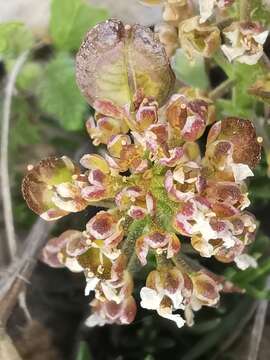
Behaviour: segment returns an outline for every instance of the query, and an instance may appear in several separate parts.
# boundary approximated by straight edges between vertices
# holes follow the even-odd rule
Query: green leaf
[[[23,66],[17,78],[16,83],[17,87],[22,90],[30,92],[31,94],[35,94],[37,87],[42,80],[43,74],[43,69],[42,65],[37,62],[31,61],[29,61]],[[16,60],[11,60],[13,61],[7,61],[5,64],[8,71],[12,69],[14,65],[15,61]]]
[[[231,281],[240,286],[245,288],[245,286],[259,280],[259,279],[264,278],[270,274],[270,259],[267,259],[256,268],[249,268],[246,270],[237,272],[232,278]]]
[[[74,61],[72,57],[64,53],[60,53],[46,66],[44,74],[44,78],[40,85],[39,92],[39,98],[41,109],[44,113],[58,120],[63,128],[67,130],[79,130],[83,128],[84,121],[84,117],[86,110],[86,104],[79,91],[76,85],[74,66]]]
[[[260,78],[265,72],[264,68],[262,67],[260,63],[252,65],[243,64],[236,62],[232,64],[226,63],[226,72],[230,79],[235,81],[235,85],[232,92],[232,99],[230,100],[220,99],[216,101],[218,112],[223,116],[237,116],[245,118],[252,118],[254,113],[254,108],[257,101],[255,97],[249,94],[249,90],[250,86],[254,84],[258,78]],[[220,61],[219,64],[224,70],[225,68]]]
[[[108,18],[108,14],[105,9],[97,8],[90,5],[84,0],[52,0],[51,9],[50,32],[54,44],[58,49],[70,51],[78,49],[83,38],[88,29],[94,26],[98,23]]]
[[[36,123],[31,121],[31,118],[33,118],[32,110],[28,103],[24,99],[16,96],[13,100],[12,113],[12,135],[10,141],[10,149],[13,155],[18,159],[18,151],[20,147],[27,146],[39,143],[41,139],[40,135],[40,131]]]
[[[183,360],[192,360],[206,358],[211,358],[202,356],[212,349],[221,341],[227,338],[235,328],[237,326],[241,330],[246,325],[245,318],[248,312],[252,309],[254,301],[248,297],[239,300],[238,305],[227,315],[223,317],[219,325],[215,327],[213,331],[207,332],[205,336],[201,337],[199,341],[188,351],[189,352],[182,357],[179,357]]]
[[[31,32],[23,23],[17,22],[8,22],[0,24],[0,58],[13,58],[19,56],[17,55],[26,50],[31,48],[34,42],[33,36]]]
[[[204,60],[203,56],[198,55],[194,56],[192,60],[187,57],[185,53],[182,49],[178,49],[176,54],[174,58],[173,67],[174,70],[178,79],[182,81],[188,85],[202,89],[206,89],[209,88],[209,80],[206,72]]]
[[[270,10],[270,6],[268,3],[268,8],[264,3],[262,0],[251,0],[252,11],[251,12],[251,19],[254,21],[258,21],[264,26],[268,26],[269,28]]]
[[[81,341],[79,345],[79,349],[76,358],[76,360],[91,360],[92,358],[92,357],[89,350],[87,343],[85,341]]]

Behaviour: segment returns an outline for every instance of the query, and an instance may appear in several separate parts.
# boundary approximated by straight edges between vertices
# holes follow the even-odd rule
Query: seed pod
[[[233,146],[233,160],[237,163],[247,164],[250,168],[255,168],[260,160],[261,154],[261,147],[257,140],[256,133],[254,126],[251,121],[239,118],[229,117],[220,122],[215,123],[212,127],[208,135],[207,146],[217,140],[221,140],[225,142],[230,142]]]
[[[88,32],[77,55],[76,62],[76,74],[78,86],[87,100],[95,109],[99,108],[100,103],[105,103],[110,105],[110,114],[113,108],[121,108],[131,103],[137,91],[143,89],[145,96],[153,97],[162,105],[166,100],[174,84],[175,78],[164,49],[151,30],[140,25],[126,26],[121,22],[117,20],[109,20],[99,24]]]

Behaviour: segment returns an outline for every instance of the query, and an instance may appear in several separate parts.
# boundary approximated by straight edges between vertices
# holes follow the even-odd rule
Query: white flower
[[[238,255],[234,260],[238,268],[242,270],[245,270],[250,267],[253,268],[257,268],[258,265],[256,260],[251,256],[247,254],[240,254],[242,255]]]
[[[212,16],[216,0],[199,0],[200,19],[200,23],[204,23],[206,20]]]
[[[101,287],[102,293],[108,301],[113,301],[117,304],[119,304],[124,300],[125,296],[125,292],[121,290],[121,285],[117,287],[112,285],[111,281],[106,280],[102,280],[96,277],[91,277],[93,278],[87,278],[87,281],[85,289],[85,296],[89,296],[90,292],[96,290],[99,285]],[[97,290],[96,294],[96,298],[99,298],[99,293]]]
[[[100,281],[101,280],[96,277],[91,277],[93,278],[87,278],[85,290],[85,296],[89,296],[90,292],[95,290],[96,288],[96,287]]]
[[[184,309],[184,306],[182,304],[183,298],[180,291],[174,294],[175,295],[170,294],[165,290],[157,292],[157,291],[147,287],[143,287],[140,292],[141,300],[141,307],[150,310],[156,310],[160,316],[175,322],[178,328],[182,327],[185,323],[185,321],[180,314],[173,314],[172,311],[178,309]],[[172,302],[173,306],[169,307],[162,306],[161,302],[164,298],[165,295],[170,298]]]
[[[65,261],[65,266],[71,271],[77,273],[84,271],[84,270],[79,263],[76,258],[68,257],[67,257]]]
[[[263,54],[263,45],[265,42],[268,35],[269,31],[263,31],[260,26],[256,23],[240,23],[234,22],[228,27],[223,30],[223,34],[230,44],[225,44],[220,47],[230,62],[235,60],[241,63],[252,65],[256,64]]]
[[[103,326],[107,323],[106,319],[100,316],[100,314],[94,312],[94,313],[89,316],[85,321],[85,325],[88,327]]]
[[[252,171],[249,167],[248,165],[239,163],[232,163],[231,165],[234,177],[236,183],[238,183],[244,180],[248,177],[250,177],[254,176],[253,172]]]

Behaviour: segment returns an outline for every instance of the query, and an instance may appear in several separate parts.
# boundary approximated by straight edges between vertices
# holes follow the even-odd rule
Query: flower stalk
[[[239,17],[240,21],[248,21],[250,20],[251,6],[251,1],[249,0],[239,0]]]
[[[231,79],[227,79],[209,93],[209,98],[213,100],[216,100],[222,97],[228,93],[233,87],[235,85],[235,81]]]

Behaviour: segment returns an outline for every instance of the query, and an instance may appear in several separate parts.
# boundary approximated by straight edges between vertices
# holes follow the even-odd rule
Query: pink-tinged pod
[[[254,126],[251,121],[234,117],[229,117],[213,125],[208,135],[207,144],[207,149],[214,141],[220,141],[224,142],[224,148],[226,143],[231,144],[232,148],[232,155],[234,163],[239,163],[248,165],[252,169],[257,165],[260,160],[261,156],[261,147],[257,139],[256,132]],[[224,153],[225,155],[225,148]]]
[[[127,104],[131,104],[137,88],[142,89],[146,97],[154,97],[161,106],[164,103],[174,85],[175,78],[164,49],[151,30],[145,27],[138,25],[125,25],[120,21],[114,19],[110,19],[97,25],[88,32],[81,46],[76,58],[76,74],[78,86],[89,103],[97,110],[105,115],[115,117],[121,116],[121,109]]]
[[[22,190],[23,196],[27,203],[30,209],[39,215],[44,219],[49,221],[58,219],[72,212],[82,211],[87,206],[87,202],[81,197],[81,189],[87,184],[87,180],[84,176],[80,174],[79,168],[75,166],[71,160],[68,157],[64,156],[60,158],[53,157],[43,160],[35,166],[30,166],[27,174],[24,178],[22,184]]]

